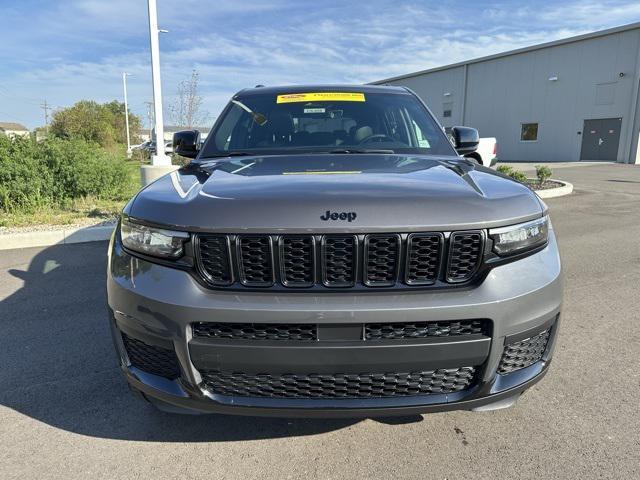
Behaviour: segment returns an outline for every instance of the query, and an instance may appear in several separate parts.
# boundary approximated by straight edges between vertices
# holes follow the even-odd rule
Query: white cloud
[[[460,5],[450,0],[395,4],[374,0],[357,4],[327,0],[321,8],[309,9],[305,3],[274,0],[255,4],[237,1],[159,0],[160,24],[172,32],[161,39],[161,57],[165,103],[169,102],[179,81],[187,77],[193,67],[200,72],[202,93],[211,112],[218,112],[232,93],[242,88],[257,84],[318,83],[361,83],[561,38],[640,19],[640,4],[620,1],[598,2],[591,0],[571,3],[513,7],[511,2],[494,2],[487,6],[464,6],[464,15],[459,15]],[[34,99],[45,98],[57,105],[66,105],[85,97],[103,101],[121,97],[120,73],[125,70],[134,74],[129,80],[130,105],[137,114],[147,113],[142,103],[151,97],[145,2],[125,0],[67,0],[44,12],[36,11],[27,19],[17,3],[4,14],[12,20],[10,32],[1,33],[17,40],[15,50],[0,52],[0,116],[12,113],[33,127],[41,122],[41,112],[35,104],[6,96],[11,93]]]

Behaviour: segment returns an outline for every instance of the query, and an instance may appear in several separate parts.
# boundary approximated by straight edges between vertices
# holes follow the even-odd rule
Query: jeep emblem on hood
[[[320,216],[320,219],[324,221],[333,220],[333,221],[342,220],[342,221],[346,220],[350,222],[354,221],[357,217],[356,212],[332,212],[328,209],[325,214]]]

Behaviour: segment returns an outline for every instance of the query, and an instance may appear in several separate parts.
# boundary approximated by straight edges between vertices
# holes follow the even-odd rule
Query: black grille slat
[[[122,339],[131,365],[145,372],[171,379],[177,379],[180,375],[180,371],[177,358],[174,350],[148,344],[140,340],[131,337],[122,332]]]
[[[475,274],[478,268],[482,257],[483,241],[484,237],[481,231],[471,231],[469,232],[455,232],[451,234],[449,243],[450,245],[447,274],[447,281],[454,283],[467,281]]]
[[[332,287],[349,287],[355,284],[357,261],[357,240],[355,236],[327,236],[323,238],[322,255],[323,282],[325,286]]]
[[[365,340],[389,340],[440,337],[460,336],[480,334],[489,334],[489,322],[484,320],[464,320],[460,321],[426,322],[373,323],[365,324]]]
[[[546,349],[550,334],[550,330],[548,329],[534,336],[505,346],[503,354],[498,369],[498,374],[507,374],[520,369],[525,368],[541,360]]]
[[[230,285],[233,281],[230,257],[230,249],[228,237],[223,235],[199,235],[198,242],[199,266],[207,283],[220,286]]]
[[[397,279],[399,265],[400,247],[400,235],[368,235],[365,240],[364,263],[364,284],[371,286],[391,286],[395,284]]]
[[[247,286],[259,286],[257,287],[271,286],[274,282],[273,259],[271,236],[240,236],[237,241],[240,278],[242,283]]]
[[[232,396],[282,398],[377,398],[451,393],[461,391],[470,387],[474,380],[476,370],[473,366],[417,372],[397,373],[323,374],[251,374],[239,372],[201,371],[204,387],[216,394]]]
[[[442,255],[442,242],[443,238],[441,234],[435,233],[433,234],[414,234],[410,235],[407,241],[407,252],[406,283],[410,285],[427,285],[435,283],[438,278],[441,255]]]
[[[194,337],[200,337],[217,338],[239,340],[275,340],[298,341],[317,341],[317,324],[272,324],[250,323],[199,322],[192,325]]]
[[[280,242],[279,246],[280,252],[281,276],[281,281],[285,286],[292,287],[308,287],[313,285],[315,281],[315,266],[314,259],[315,255],[314,240],[313,236],[285,236],[280,238]]]

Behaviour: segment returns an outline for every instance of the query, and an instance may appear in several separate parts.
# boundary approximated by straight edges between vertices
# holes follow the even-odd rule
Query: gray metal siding
[[[478,128],[482,137],[497,137],[499,145],[499,158],[503,160],[542,161],[564,161],[579,160],[582,139],[581,135],[584,119],[623,117],[618,154],[618,162],[635,161],[637,131],[633,132],[630,122],[635,113],[634,94],[638,86],[638,61],[640,50],[640,27],[616,33],[490,59],[385,82],[392,85],[406,85],[422,97],[445,127],[462,123],[464,107],[464,124]],[[538,140],[534,142],[520,142],[520,124],[531,122],[539,123]],[[443,118],[443,104],[447,101],[452,103],[452,117]],[[462,105],[464,96],[465,68],[467,68],[466,105]],[[551,76],[558,76],[558,81],[548,81]]]

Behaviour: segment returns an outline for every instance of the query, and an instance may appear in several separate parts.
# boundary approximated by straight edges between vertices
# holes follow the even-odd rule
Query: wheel
[[[480,165],[483,165],[483,163],[480,156],[476,153],[472,153],[467,155],[464,157],[474,161],[475,162]]]

